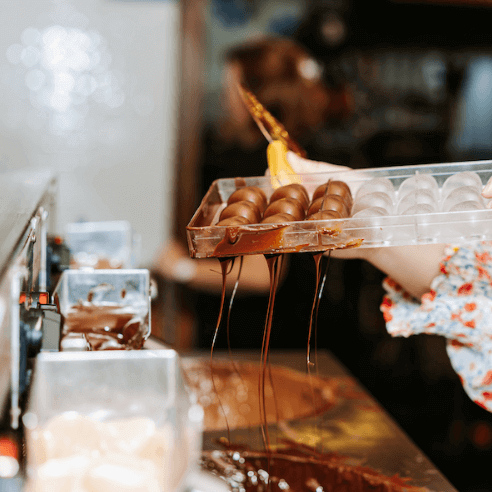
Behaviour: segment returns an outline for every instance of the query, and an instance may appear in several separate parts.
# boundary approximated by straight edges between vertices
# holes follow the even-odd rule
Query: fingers
[[[491,199],[492,197],[492,178],[490,178],[485,186],[482,191],[482,195],[484,198]],[[487,208],[492,208],[492,202],[488,202],[487,204]]]
[[[482,191],[482,195],[486,198],[492,198],[492,176],[488,181],[486,185],[484,187]]]
[[[296,173],[300,174],[311,173],[334,172],[338,172],[349,171],[352,169],[348,167],[336,165],[323,162],[314,161],[303,158],[299,156],[293,152],[289,151],[287,154],[287,159],[289,163]]]
[[[482,196],[484,196],[486,198],[492,198],[492,178],[490,178],[486,185],[484,187],[482,191]]]

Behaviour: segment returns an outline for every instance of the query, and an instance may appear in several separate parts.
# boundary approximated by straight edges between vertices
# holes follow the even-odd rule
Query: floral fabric
[[[442,335],[447,338],[447,351],[452,365],[460,377],[465,390],[475,403],[492,412],[492,242],[483,242],[461,247],[448,246],[440,266],[441,274],[434,279],[429,292],[422,296],[420,303],[403,290],[396,282],[389,278],[383,282],[386,292],[381,307],[385,319],[388,332],[393,336],[408,336],[422,333]]]

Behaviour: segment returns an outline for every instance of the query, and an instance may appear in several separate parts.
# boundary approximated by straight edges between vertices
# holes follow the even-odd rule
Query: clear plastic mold
[[[470,186],[480,191],[482,186],[482,182],[479,175],[475,172],[471,171],[464,171],[451,176],[444,182],[441,191],[441,199],[445,199],[449,194],[449,193],[458,188],[465,186]]]
[[[465,202],[469,202],[470,201],[475,202],[479,207],[484,205],[482,197],[480,191],[474,187],[470,186],[464,186],[452,190],[442,202],[442,211],[446,212],[459,205]]]
[[[393,212],[394,207],[392,198],[385,192],[371,192],[363,195],[357,198],[353,206],[352,211],[353,215],[357,213],[366,209],[376,207],[381,208],[386,211],[386,214],[389,215]]]
[[[398,214],[408,215],[408,210],[420,205],[426,205],[425,209],[430,213],[438,211],[438,203],[436,199],[435,195],[431,190],[427,189],[417,189],[410,192],[401,198],[397,206],[397,210]]]
[[[189,248],[191,257],[228,257],[249,254],[269,254],[295,252],[312,252],[354,247],[374,247],[419,244],[438,242],[458,244],[479,240],[492,240],[492,211],[486,207],[487,201],[481,197],[482,188],[492,176],[492,160],[482,161],[368,169],[326,173],[305,174],[292,177],[295,182],[301,182],[311,196],[314,188],[331,180],[343,180],[350,188],[354,201],[351,216],[337,219],[298,221],[280,224],[252,224],[240,226],[216,226],[217,220],[229,197],[237,188],[245,186],[259,186],[269,198],[274,188],[271,178],[266,176],[217,180],[213,183],[187,227]],[[357,208],[358,204],[370,194],[381,194],[393,201],[391,206],[369,200],[366,207]],[[428,202],[416,200],[403,210],[398,205],[409,192],[419,197],[430,195],[434,198]],[[472,191],[456,198],[461,193],[455,190],[464,187],[473,187]]]

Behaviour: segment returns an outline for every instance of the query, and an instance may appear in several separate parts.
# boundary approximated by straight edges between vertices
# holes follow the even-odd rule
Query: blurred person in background
[[[242,83],[254,93],[262,104],[285,126],[290,135],[302,145],[312,158],[322,158],[313,140],[317,131],[329,118],[343,118],[350,113],[350,100],[343,90],[330,88],[324,83],[322,66],[304,48],[286,37],[267,36],[232,48],[227,52],[221,97],[222,111],[218,121],[204,129],[202,146],[203,152],[200,182],[200,197],[204,196],[214,180],[242,176],[262,176],[267,166],[266,152],[267,142],[249,113],[238,92],[238,83]],[[190,260],[188,250],[175,239],[163,246],[155,262],[153,271],[167,281],[183,283],[189,289],[188,301],[195,313],[198,322],[197,347],[210,347],[219,311],[219,296],[222,284],[219,263],[216,259]],[[306,339],[303,327],[307,327],[314,290],[314,266],[304,255],[293,255],[284,264],[282,271],[282,286],[277,297],[276,331],[271,344],[280,343],[282,347],[303,348]],[[244,259],[243,272],[231,316],[231,345],[238,348],[261,347],[267,299],[270,283],[267,265],[263,255],[246,255]],[[227,288],[229,295],[239,272],[239,260],[227,277]],[[226,347],[225,334],[221,334],[216,342],[218,347]],[[283,304],[292,306],[295,299],[296,310],[281,309]]]

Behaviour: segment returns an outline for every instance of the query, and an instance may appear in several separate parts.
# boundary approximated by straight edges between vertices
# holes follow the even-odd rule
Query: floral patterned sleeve
[[[463,247],[448,246],[440,266],[441,273],[433,281],[430,292],[423,295],[420,303],[406,292],[389,277],[383,282],[386,292],[381,307],[385,319],[388,332],[393,336],[408,336],[421,333],[442,335],[447,338],[447,351],[452,365],[460,377],[466,392],[475,403],[492,412],[492,242],[483,242]]]

